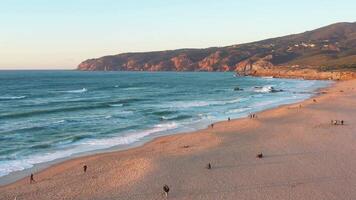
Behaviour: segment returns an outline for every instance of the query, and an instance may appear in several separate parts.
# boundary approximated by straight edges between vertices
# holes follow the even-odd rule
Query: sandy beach
[[[158,138],[142,146],[128,150],[82,157],[60,163],[34,174],[35,182],[31,185],[28,177],[11,184],[0,187],[0,200],[16,200],[69,199],[121,199],[165,199],[162,195],[162,185],[167,184],[170,188],[169,199],[245,199],[276,200],[309,199],[338,200],[356,198],[356,119],[356,80],[335,83],[332,87],[321,90],[321,95],[298,104],[288,105],[258,113],[256,119],[245,118],[217,123],[214,127],[191,133],[173,135]],[[344,120],[344,125],[332,125],[330,120]],[[261,152],[265,156],[261,159],[255,157]],[[83,173],[83,164],[88,166],[87,172]],[[212,169],[205,169],[208,163],[212,164]]]

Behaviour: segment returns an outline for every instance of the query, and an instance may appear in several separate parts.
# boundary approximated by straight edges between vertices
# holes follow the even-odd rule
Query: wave
[[[141,131],[111,138],[99,139],[89,139],[84,135],[73,138],[77,143],[73,143],[71,147],[67,147],[64,149],[58,149],[54,151],[41,154],[32,155],[21,159],[4,161],[0,162],[0,176],[4,176],[10,173],[15,171],[19,171],[33,167],[36,164],[52,161],[58,159],[72,156],[79,153],[87,152],[96,150],[105,149],[115,146],[120,145],[128,145],[138,141],[147,136],[157,133],[177,128],[179,126],[175,123],[168,123],[164,124],[156,124],[153,128],[146,130]],[[37,145],[39,146],[34,146],[34,148],[44,148],[46,145]]]
[[[9,118],[13,119],[14,118],[21,118],[33,116],[37,115],[50,114],[58,113],[63,112],[70,112],[74,111],[85,110],[101,108],[106,107],[106,105],[98,104],[96,105],[81,106],[73,107],[68,107],[51,109],[39,110],[37,110],[25,112],[12,113],[0,115],[0,119]]]
[[[129,103],[130,102],[140,101],[143,99],[124,99],[116,101],[108,102],[97,103],[88,105],[80,106],[63,107],[51,109],[35,110],[24,112],[11,113],[0,115],[0,119],[9,118],[13,119],[14,118],[19,118],[28,117],[36,115],[52,114],[56,113],[67,112],[71,112],[85,110],[92,110],[96,109],[112,107],[112,105],[119,104]]]
[[[44,129],[49,127],[53,127],[66,122],[66,120],[60,120],[56,121],[52,121],[41,123],[28,123],[11,125],[4,127],[3,128],[4,131],[0,131],[1,134],[8,134],[24,132],[34,131]]]
[[[33,150],[43,149],[47,149],[53,146],[50,144],[37,144],[39,145],[34,145],[29,148]]]
[[[271,76],[265,76],[260,78],[267,79],[273,79],[275,77]]]
[[[122,104],[109,104],[109,106],[114,107],[122,107],[124,105]]]
[[[69,93],[84,93],[88,91],[86,88],[81,88],[83,89],[75,90],[64,91],[62,92]]]
[[[123,90],[140,90],[145,88],[143,87],[131,87],[127,88],[123,88]]]
[[[169,110],[165,110],[161,111],[158,111],[151,113],[158,116],[171,115],[177,113],[177,111]]]
[[[27,97],[25,96],[3,96],[1,97],[0,95],[0,100],[12,100],[23,99]]]
[[[225,113],[227,114],[238,113],[243,113],[251,109],[252,108],[239,108],[235,109],[229,110]]]
[[[60,124],[66,122],[66,120],[60,120],[53,123],[57,124]]]
[[[216,101],[191,101],[173,102],[175,103],[171,105],[171,107],[180,108],[187,108],[198,107],[215,106],[231,104],[233,104],[241,102],[241,99],[239,98],[230,100]]]
[[[139,98],[128,98],[126,99],[121,99],[113,101],[105,102],[108,104],[124,104],[137,102],[144,101],[147,99]]]
[[[164,120],[181,120],[188,119],[192,117],[191,115],[179,115],[170,117],[164,116],[162,116],[161,119]]]
[[[200,107],[208,106],[212,103],[211,102],[205,101],[193,101],[189,102],[176,102],[173,106],[173,107],[182,108]]]
[[[268,93],[272,91],[273,90],[273,86],[269,85],[265,86],[259,86],[253,87],[256,89],[253,91],[260,93]]]
[[[281,89],[276,89],[272,86],[271,85],[267,85],[265,86],[257,86],[253,87],[255,88],[254,92],[263,93],[271,93],[281,92],[285,91]]]

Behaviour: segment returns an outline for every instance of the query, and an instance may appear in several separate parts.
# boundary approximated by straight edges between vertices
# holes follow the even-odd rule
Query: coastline
[[[130,174],[125,180],[113,180],[107,181],[113,184],[103,189],[96,188],[101,184],[95,186],[96,190],[77,196],[79,199],[94,195],[99,199],[105,199],[102,194],[110,193],[110,197],[117,195],[112,189],[121,185],[126,194],[133,186],[138,184],[142,179],[146,179],[156,173],[157,174],[156,170],[163,167],[159,164],[161,160],[171,160],[172,158],[180,158],[184,160],[185,156],[190,156],[204,153],[209,155],[209,150],[224,147],[232,142],[225,139],[226,135],[231,135],[232,132],[247,130],[260,126],[260,119],[252,120],[244,118],[235,119],[230,122],[225,121],[221,122],[217,122],[213,129],[209,128],[187,133],[182,133],[159,137],[140,146],[125,150],[94,154],[94,155],[83,156],[58,163],[37,173],[36,176],[38,183],[34,184],[45,191],[49,184],[53,186],[64,183],[69,179],[63,178],[63,175],[74,175],[86,179],[91,177],[82,177],[81,166],[87,162],[90,170],[92,166],[96,169],[106,168],[100,164],[94,164],[102,160],[109,161],[106,165],[113,167],[117,170],[108,175],[107,178],[114,174],[117,175]],[[264,110],[257,114],[263,118],[272,118],[278,116],[285,111],[297,112],[307,106],[314,105],[311,98],[299,103],[279,106],[275,108]],[[5,197],[0,196],[0,199],[5,199],[13,196],[14,191],[20,196],[26,193],[22,189],[28,192],[34,189],[32,187],[27,187],[27,177],[15,182],[0,187],[0,192],[4,191]],[[335,95],[343,84],[351,83],[349,82],[340,82],[332,84],[327,88],[320,89],[323,91],[333,91],[313,97],[319,102]],[[102,171],[94,174],[90,179],[100,179],[99,174],[103,173]],[[42,194],[36,194],[32,198],[42,199],[46,198]],[[70,195],[67,197],[73,197],[74,194],[69,192],[66,189],[62,188],[66,191],[65,195]],[[160,177],[169,177],[169,175],[163,173]],[[56,195],[50,198],[57,199]],[[302,104],[302,108],[299,108],[299,104]],[[194,165],[188,162],[187,165]],[[184,148],[187,144],[189,148]],[[111,173],[111,168],[107,170]],[[55,179],[60,176],[60,180]],[[99,182],[106,180],[97,180]],[[236,144],[229,144],[233,146]],[[254,154],[257,152],[250,152]]]
[[[78,152],[66,157],[58,158],[45,162],[35,164],[31,167],[18,171],[14,171],[9,174],[0,177],[0,186],[4,186],[15,182],[23,178],[28,176],[32,173],[37,173],[50,167],[54,165],[59,164],[66,161],[78,158],[83,157],[105,153],[109,153],[119,151],[123,151],[142,146],[147,143],[158,138],[178,134],[187,134],[205,130],[209,125],[211,123],[219,123],[225,121],[228,117],[234,120],[241,119],[247,117],[249,112],[256,113],[268,110],[277,108],[281,106],[292,104],[306,100],[312,95],[313,96],[318,95],[318,91],[325,88],[330,87],[334,82],[330,82],[322,85],[316,86],[320,89],[313,89],[307,92],[309,95],[296,99],[290,100],[285,100],[277,102],[274,102],[263,107],[257,107],[252,109],[248,112],[244,112],[234,115],[234,113],[226,114],[226,118],[217,118],[213,120],[201,122],[196,122],[196,124],[191,124],[188,126],[177,128],[167,130],[156,133],[137,141],[133,143],[124,144],[108,147],[104,149],[97,149],[84,152]]]

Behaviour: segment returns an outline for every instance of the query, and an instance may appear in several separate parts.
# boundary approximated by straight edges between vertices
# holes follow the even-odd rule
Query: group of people
[[[344,120],[331,120],[331,124],[334,125],[344,125]]]

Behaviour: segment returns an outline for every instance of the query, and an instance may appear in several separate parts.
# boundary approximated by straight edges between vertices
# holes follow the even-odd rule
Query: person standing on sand
[[[35,182],[34,177],[34,176],[31,172],[30,179],[30,184],[34,183]]]
[[[168,197],[168,192],[169,194],[170,189],[168,185],[164,185],[163,188],[163,192],[164,190],[165,197]]]
[[[84,165],[83,168],[84,173],[86,173],[87,169],[87,165]]]

